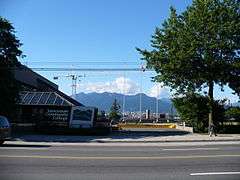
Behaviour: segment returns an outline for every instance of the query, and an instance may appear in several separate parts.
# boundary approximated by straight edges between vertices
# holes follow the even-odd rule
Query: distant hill
[[[119,103],[122,108],[123,96],[123,94],[113,93],[103,92],[105,93],[80,93],[76,95],[76,100],[83,104],[87,106],[94,106],[98,108],[107,112],[109,112],[111,106],[115,98]],[[137,95],[125,95],[125,111],[137,112],[140,108],[140,94],[135,94]],[[147,96],[146,94],[142,94],[142,111],[144,111],[148,109],[152,112],[156,112],[156,98]],[[171,113],[172,104],[171,100],[166,98],[163,98],[158,100],[158,112],[161,113]],[[173,113],[175,113],[176,112],[174,108],[173,109]]]

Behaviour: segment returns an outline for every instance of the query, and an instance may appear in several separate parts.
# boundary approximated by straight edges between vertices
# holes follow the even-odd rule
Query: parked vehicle
[[[0,116],[0,145],[4,143],[4,141],[10,138],[11,130],[10,124],[7,118],[3,116]]]

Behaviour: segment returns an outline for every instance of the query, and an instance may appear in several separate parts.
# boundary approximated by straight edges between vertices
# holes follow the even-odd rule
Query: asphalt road
[[[118,144],[87,145],[83,145],[6,145],[0,148],[0,179],[3,180],[39,179],[44,180],[53,179],[60,180],[64,179],[71,180],[88,180],[92,179],[103,180],[120,180],[124,179],[139,180],[148,179],[152,180],[165,179],[205,179],[214,179],[218,180],[225,179],[229,180],[233,179],[240,180],[240,145],[235,144],[228,145],[180,146],[148,146],[148,144],[131,146]]]

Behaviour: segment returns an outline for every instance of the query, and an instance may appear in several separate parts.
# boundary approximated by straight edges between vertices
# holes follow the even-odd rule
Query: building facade
[[[77,101],[64,93],[58,90],[58,86],[52,82],[48,80],[39,74],[33,71],[25,66],[21,66],[21,67],[15,70],[14,71],[15,78],[20,85],[21,86],[20,99],[18,103],[18,117],[16,123],[28,124],[32,124],[38,128],[55,127],[68,128],[92,128],[96,127],[97,121],[97,108],[93,107],[87,107]]]

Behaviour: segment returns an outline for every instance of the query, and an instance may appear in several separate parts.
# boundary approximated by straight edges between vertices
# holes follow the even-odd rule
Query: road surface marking
[[[39,145],[61,146],[81,146],[90,147],[94,146],[107,147],[153,147],[166,147],[172,146],[170,147],[177,146],[185,147],[188,146],[196,146],[215,145],[240,145],[240,141],[216,141],[190,142],[172,142],[163,139],[162,144],[161,142],[151,141],[145,140],[149,142],[141,141],[136,142],[136,141],[131,142],[131,140],[127,142],[123,140],[123,141],[116,142],[112,141],[104,140],[103,139],[101,143],[95,141],[87,142],[67,142],[63,143],[57,142],[34,142],[34,144]],[[11,141],[4,143],[7,145],[27,145],[31,144],[27,142],[17,141],[19,142],[12,142]]]
[[[36,151],[41,150],[54,150],[58,151],[65,150],[80,150],[77,148],[69,148],[65,149],[67,148],[62,149],[54,148],[53,149],[49,147],[0,147],[0,150],[38,150]],[[167,149],[160,149],[163,151],[185,151],[200,150],[218,150],[221,148],[169,148]]]
[[[194,176],[198,176],[213,175],[231,175],[240,174],[240,172],[209,172],[207,173],[192,173],[189,175]]]
[[[177,149],[171,148],[169,149],[161,149],[164,151],[185,151],[200,150],[219,150],[219,148],[185,148]]]
[[[240,157],[240,154],[236,155],[204,155],[186,156],[172,156],[152,157],[154,156],[146,157],[140,157],[142,156],[136,157],[138,156],[132,157],[123,156],[117,157],[112,157],[108,156],[106,157],[102,156],[102,157],[97,156],[95,157],[91,156],[87,157],[75,156],[49,156],[31,155],[0,155],[0,158],[30,158],[49,159],[67,159],[86,160],[150,160],[169,159],[185,159],[204,158],[210,158],[229,157]]]

